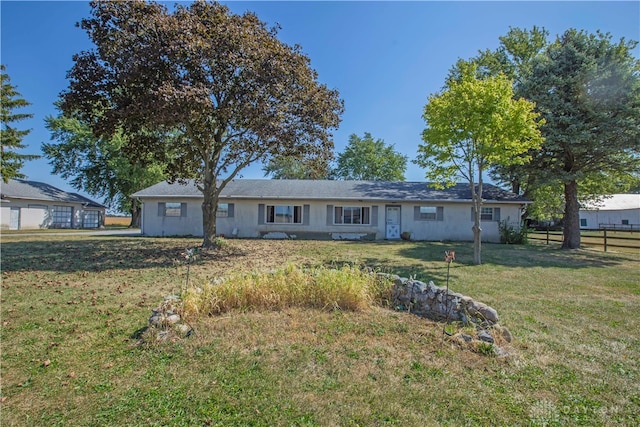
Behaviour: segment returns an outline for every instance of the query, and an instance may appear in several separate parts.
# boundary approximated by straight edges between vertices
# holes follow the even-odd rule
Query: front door
[[[400,239],[400,206],[386,206],[386,239]]]
[[[20,225],[20,208],[11,208],[10,211],[10,230],[18,230]]]

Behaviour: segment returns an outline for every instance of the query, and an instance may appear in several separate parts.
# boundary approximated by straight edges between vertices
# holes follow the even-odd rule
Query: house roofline
[[[248,196],[226,195],[220,195],[219,200],[279,200],[338,201],[359,201],[373,203],[385,203],[389,204],[412,203],[442,203],[465,204],[472,202],[472,199],[458,199],[454,200],[448,199],[407,199],[401,200],[391,199],[373,198],[333,197],[329,198],[325,197],[320,198],[310,197],[301,198],[286,196]],[[141,196],[131,196],[141,200],[148,199],[192,199],[197,200],[204,199],[202,195],[198,196],[194,195],[145,195]],[[507,200],[483,199],[483,203],[528,205],[534,202],[527,200]]]
[[[31,200],[43,202],[56,203],[65,203],[72,204],[85,205],[89,207],[98,208],[102,208],[107,209],[107,206],[94,202],[88,202],[77,200],[56,200],[49,198],[32,197],[18,196],[11,196],[2,194],[2,202],[11,202],[7,199],[27,200]]]

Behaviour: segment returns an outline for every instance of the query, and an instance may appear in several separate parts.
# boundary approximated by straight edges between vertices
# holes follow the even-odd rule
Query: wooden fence
[[[640,231],[640,224],[610,224],[600,223],[599,226],[599,230],[615,230],[636,231]]]
[[[627,251],[636,249],[640,255],[640,231],[627,229],[623,230],[612,230],[607,228],[595,230],[581,230],[581,246],[586,247],[602,247],[606,253],[611,248],[619,248]],[[554,230],[543,230],[541,231],[529,231],[528,236],[528,240],[548,244],[556,242],[560,244],[563,240],[563,232]]]

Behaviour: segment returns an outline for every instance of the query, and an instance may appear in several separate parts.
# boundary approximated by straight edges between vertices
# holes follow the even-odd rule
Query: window
[[[622,225],[629,225],[629,220],[627,219],[622,219],[621,222]]]
[[[436,206],[414,206],[414,220],[419,221],[441,221],[444,219],[443,216],[444,208]]]
[[[580,221],[580,227],[587,227],[587,219],[585,218],[581,218]]]
[[[266,205],[266,223],[302,224],[302,206]]]
[[[371,222],[370,217],[370,207],[354,207],[348,206],[344,207],[338,206],[334,206],[334,224],[355,224],[370,225]]]
[[[493,208],[487,208],[483,207],[482,206],[481,211],[480,219],[484,221],[492,221],[493,219]]]
[[[230,218],[234,217],[234,204],[232,203],[219,203],[217,207],[216,217],[220,218]]]
[[[53,228],[72,228],[72,218],[73,208],[70,206],[54,206],[53,210],[52,223]]]
[[[481,207],[480,216],[480,221],[493,221],[500,222],[500,208]],[[474,222],[474,209],[472,206],[471,211],[471,221]]]
[[[186,217],[187,209],[187,203],[173,202],[168,202],[164,203],[158,203],[158,216],[169,217]]]
[[[217,211],[216,216],[219,217],[228,217],[229,215],[229,204],[227,203],[219,203],[217,207]]]
[[[181,203],[169,202],[165,203],[165,207],[164,216],[173,217],[177,217],[181,216]]]
[[[437,211],[436,207],[430,206],[421,206],[420,209],[420,219],[425,220],[435,220],[436,218]]]

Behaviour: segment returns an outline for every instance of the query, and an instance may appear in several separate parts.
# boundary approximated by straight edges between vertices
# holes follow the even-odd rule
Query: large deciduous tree
[[[14,122],[33,117],[33,114],[27,113],[18,113],[13,110],[26,107],[30,105],[10,82],[10,78],[8,74],[4,72],[6,69],[4,65],[0,65],[1,96],[0,109],[0,175],[5,183],[14,178],[25,178],[25,175],[20,172],[23,166],[25,161],[38,158],[39,156],[20,153],[17,151],[26,147],[22,142],[23,139],[31,130],[19,130],[14,126]]]
[[[122,150],[129,142],[129,137],[118,131],[109,137],[96,137],[90,127],[73,117],[60,115],[56,117],[46,117],[46,126],[51,133],[51,139],[57,143],[43,143],[42,151],[53,167],[53,174],[60,174],[64,179],[69,179],[72,186],[93,196],[104,198],[106,203],[111,207],[131,214],[130,227],[140,227],[140,205],[138,201],[130,198],[133,193],[161,181],[165,178],[163,171],[164,165],[151,162],[135,161]]]
[[[69,71],[70,87],[61,95],[63,112],[77,115],[90,124],[97,135],[110,135],[120,128],[125,134],[147,136],[130,139],[124,150],[138,157],[149,158],[166,163],[166,171],[170,180],[194,178],[203,196],[203,247],[215,246],[217,204],[221,190],[249,164],[280,156],[300,156],[321,157],[333,149],[330,131],[338,126],[343,108],[338,92],[318,82],[317,75],[299,46],[289,46],[277,40],[277,29],[269,29],[252,13],[237,15],[218,3],[195,2],[187,6],[178,4],[172,13],[160,4],[140,1],[122,2],[92,2],[92,16],[80,23],[96,46],[94,50],[75,54],[73,68]]]
[[[407,164],[407,157],[394,150],[394,145],[386,145],[382,139],[374,139],[370,133],[366,132],[362,138],[354,134],[350,135],[348,144],[343,152],[338,154],[336,167],[333,171],[333,176],[338,179],[353,180],[396,181],[404,181]]]
[[[522,84],[530,75],[533,61],[547,47],[549,34],[546,29],[535,26],[530,29],[510,28],[506,35],[499,38],[501,45],[494,51],[488,50],[480,51],[477,56],[469,60],[478,66],[478,74],[480,78],[492,75],[504,74],[513,81],[515,98],[524,97],[521,92]],[[489,173],[492,179],[501,184],[509,185],[512,192],[532,197],[531,193],[535,190],[533,176],[529,172],[532,162],[525,162],[516,164],[503,165],[499,164],[493,165]],[[532,157],[536,154],[531,151],[522,155],[526,157]],[[457,67],[453,67],[451,74],[456,75]],[[470,61],[461,60],[460,64],[465,64]]]
[[[330,176],[330,164],[329,159],[325,157],[319,158],[311,158],[303,156],[281,156],[272,158],[262,169],[265,175],[275,179],[300,179],[304,180],[321,179],[328,179]]]
[[[556,212],[558,206],[563,206],[564,228],[563,248],[571,249],[580,247],[578,203],[599,198],[607,194],[624,191],[632,186],[640,168],[638,161],[639,139],[638,60],[632,56],[632,50],[638,45],[636,41],[612,43],[610,35],[598,33],[594,35],[570,29],[551,43],[547,41],[548,31],[533,26],[532,30],[512,29],[500,39],[501,43],[497,50],[480,52],[473,60],[486,76],[503,72],[514,79],[514,94],[536,101],[537,109],[547,121],[541,129],[546,140],[541,150],[529,151],[532,161],[525,165],[497,166],[492,168],[491,175],[495,180],[511,184],[513,190],[534,199],[534,204],[528,208],[528,214],[539,219],[547,219]]]
[[[623,39],[613,44],[610,34],[591,34],[571,29],[561,35],[540,55],[534,59],[530,75],[521,84],[520,93],[536,103],[536,107],[546,122],[542,129],[545,141],[541,151],[534,157],[535,179],[539,183],[560,182],[564,189],[564,233],[562,247],[566,249],[580,248],[579,201],[581,187],[594,194],[606,194],[612,182],[627,179],[640,169],[640,61],[633,57],[632,51],[638,42],[628,42]]]
[[[416,163],[427,169],[426,178],[435,181],[437,186],[451,186],[461,177],[469,183],[472,196],[474,217],[473,233],[474,239],[474,264],[481,265],[481,222],[480,217],[483,193],[483,176],[492,165],[522,162],[528,160],[522,155],[529,150],[539,147],[542,141],[539,129],[540,121],[532,103],[523,99],[514,100],[512,82],[504,75],[491,76],[483,79],[477,78],[477,68],[472,64],[465,64],[458,79],[449,79],[443,92],[430,96],[423,115],[427,126],[422,135],[424,143],[420,145]]]

